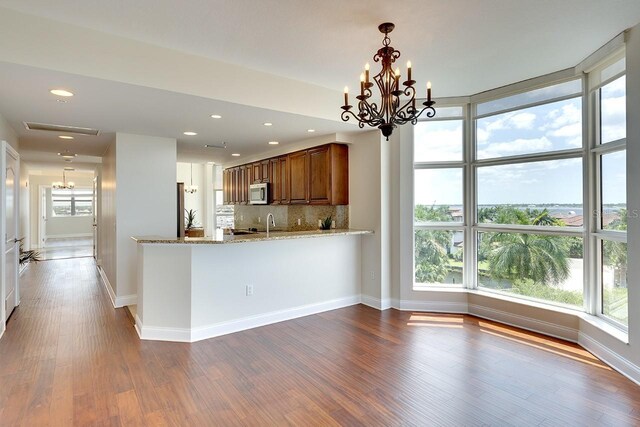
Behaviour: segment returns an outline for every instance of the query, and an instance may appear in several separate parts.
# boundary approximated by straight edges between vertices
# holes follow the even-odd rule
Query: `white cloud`
[[[576,137],[582,135],[582,123],[578,122],[561,127],[555,130],[551,131],[547,133],[548,136],[557,137]]]
[[[581,124],[582,120],[582,111],[576,101],[575,103],[566,104],[559,108],[553,110],[545,115],[546,123],[538,129],[541,130],[558,129],[570,125]]]
[[[552,147],[552,143],[544,136],[540,138],[528,139],[517,139],[513,141],[496,143],[489,144],[485,149],[478,151],[478,157],[482,159],[487,158],[507,156],[544,151],[549,149]]]

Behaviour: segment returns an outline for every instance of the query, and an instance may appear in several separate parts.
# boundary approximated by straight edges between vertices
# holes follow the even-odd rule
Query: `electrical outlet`
[[[318,227],[322,227],[322,220],[318,219]]]
[[[240,221],[243,221],[244,220],[243,215],[240,215]]]
[[[254,292],[254,286],[252,285],[246,285],[246,296],[253,296]]]
[[[301,224],[301,220],[299,217],[297,220],[297,225],[300,226]]]
[[[261,223],[261,217],[258,217],[258,223]]]
[[[374,281],[375,281],[375,271],[373,270],[371,270],[370,275],[371,280]]]
[[[331,226],[331,228],[335,229],[336,228],[336,224],[335,220],[333,220]]]

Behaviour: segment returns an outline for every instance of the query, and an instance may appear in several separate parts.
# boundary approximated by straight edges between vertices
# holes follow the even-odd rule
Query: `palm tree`
[[[503,233],[497,233],[491,237],[492,248],[489,254],[489,268],[493,278],[516,279],[528,278],[537,283],[546,284],[557,284],[569,278],[570,270],[568,257],[569,249],[567,240],[559,237],[529,234]]]
[[[444,281],[449,271],[449,258],[448,249],[451,243],[452,233],[447,231],[416,230],[415,237],[415,280],[419,283],[438,283]]]

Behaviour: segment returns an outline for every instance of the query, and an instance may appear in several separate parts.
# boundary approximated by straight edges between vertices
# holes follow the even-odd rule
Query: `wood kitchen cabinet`
[[[307,151],[300,151],[289,154],[287,159],[289,167],[289,204],[308,204],[308,171],[309,173]]]
[[[249,200],[249,185],[253,183],[269,183],[269,204],[347,205],[349,201],[348,186],[348,146],[341,144],[333,143],[325,145],[291,153],[286,155],[226,169],[223,174],[223,185],[225,197],[225,203],[234,204],[247,204]]]

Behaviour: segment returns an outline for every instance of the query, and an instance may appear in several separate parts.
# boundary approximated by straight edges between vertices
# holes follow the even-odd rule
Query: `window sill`
[[[629,343],[629,338],[628,333],[621,329],[595,315],[591,315],[586,313],[578,313],[579,318],[583,320],[599,330],[616,339],[622,343],[628,345]]]
[[[569,315],[584,321],[615,339],[625,344],[629,344],[628,333],[597,316],[586,313],[578,309],[553,305],[535,301],[517,298],[512,296],[486,291],[479,289],[469,289],[461,287],[429,286],[422,286],[414,285],[412,290],[418,292],[461,293],[471,294],[503,301],[535,308],[542,310]],[[513,314],[518,314],[514,311]]]

